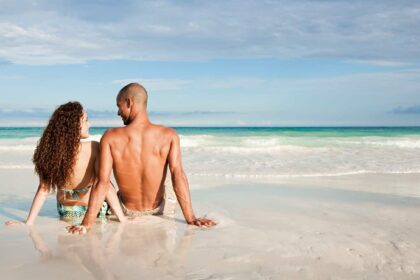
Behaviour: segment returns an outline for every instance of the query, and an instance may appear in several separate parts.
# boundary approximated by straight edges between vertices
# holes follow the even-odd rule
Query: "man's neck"
[[[146,110],[142,110],[138,112],[134,115],[134,116],[130,125],[138,126],[142,126],[150,124],[150,121]]]

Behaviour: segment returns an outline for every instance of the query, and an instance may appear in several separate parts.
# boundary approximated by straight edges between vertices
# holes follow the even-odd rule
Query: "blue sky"
[[[121,125],[116,113],[115,97],[119,89],[128,82],[141,82],[149,91],[149,110],[153,121],[174,126],[190,125],[311,126],[370,125],[420,125],[420,1],[330,1],[322,0],[300,1],[101,1],[0,1],[0,125],[42,125],[55,106],[70,100],[79,100],[87,109],[94,125]]]

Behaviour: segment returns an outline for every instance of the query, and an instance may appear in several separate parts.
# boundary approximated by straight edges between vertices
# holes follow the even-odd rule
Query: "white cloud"
[[[258,78],[250,77],[244,78],[208,79],[196,79],[192,80],[182,79],[161,79],[139,78],[133,78],[121,79],[113,80],[112,83],[122,86],[126,85],[130,83],[135,82],[142,84],[148,91],[158,92],[167,91],[173,91],[185,89],[196,89],[199,91],[203,89],[204,87],[208,89],[221,89],[226,90],[242,88],[246,87],[259,86],[264,86],[267,82],[267,80]]]
[[[360,64],[364,64],[377,66],[386,67],[404,67],[411,66],[415,65],[411,62],[392,61],[386,60],[350,60],[347,62],[351,63]]]
[[[36,6],[30,1],[2,1],[0,16],[0,59],[23,64],[81,63],[88,60],[108,60],[119,59],[142,60],[203,60],[223,58],[251,58],[268,57],[285,58],[318,57],[327,58],[331,57],[349,60],[394,63],[405,63],[420,60],[420,31],[417,27],[420,23],[420,1],[321,1],[281,1],[231,0],[227,1],[92,1],[69,2],[65,1],[39,1]]]
[[[21,80],[25,79],[25,76],[21,75],[0,75],[0,80]]]
[[[322,125],[393,124],[418,125],[420,114],[389,114],[395,108],[409,109],[419,104],[420,96],[420,69],[400,70],[391,68],[386,72],[349,74],[337,76],[316,78],[264,78],[250,77],[198,78],[193,80],[183,79],[168,79],[150,76],[146,79],[140,78],[121,79],[108,82],[104,87],[111,87],[113,83],[121,86],[134,81],[142,82],[151,93],[150,108],[153,120],[159,123],[175,125],[237,125],[237,119],[249,125],[262,125],[270,123],[274,125]],[[3,106],[3,111],[0,107],[0,119],[48,117],[54,108],[42,109],[15,110],[16,106]],[[108,103],[110,107],[100,107],[96,98],[89,102],[81,99],[92,119],[115,118],[115,122],[119,122],[113,102]],[[113,93],[107,97],[112,101],[114,97]],[[69,96],[60,100],[66,100]]]
[[[130,83],[136,82],[141,84],[149,91],[167,91],[176,90],[180,89],[185,88],[192,84],[193,82],[192,80],[172,79],[150,79],[134,78],[128,79],[120,79],[112,81],[112,83],[117,84],[123,86]]]
[[[420,69],[410,69],[412,70],[382,72],[364,73],[340,75],[322,78],[298,78],[290,79],[282,78],[266,79],[253,77],[249,77],[208,79],[198,78],[193,80],[173,79],[148,79],[136,78],[115,80],[111,82],[123,86],[132,82],[137,82],[143,84],[148,91],[158,92],[167,91],[173,91],[185,89],[194,89],[198,91],[217,89],[222,89],[227,92],[233,89],[241,90],[245,88],[254,88],[263,93],[272,92],[312,92],[316,89],[315,93],[322,95],[327,92],[337,95],[342,95],[344,91],[355,92],[356,90],[382,94],[389,92],[396,93],[409,93],[418,92],[420,95],[420,80],[417,79],[420,75]]]

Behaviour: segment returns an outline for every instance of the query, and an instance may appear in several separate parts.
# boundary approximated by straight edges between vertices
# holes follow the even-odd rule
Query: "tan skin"
[[[80,142],[80,148],[76,157],[76,160],[72,175],[65,186],[58,186],[56,198],[62,205],[71,206],[76,205],[87,206],[89,201],[91,190],[79,193],[79,199],[72,199],[69,195],[65,196],[63,189],[81,189],[94,184],[97,180],[97,176],[99,168],[99,158],[100,154],[99,149],[99,143],[95,141]],[[22,222],[18,221],[7,221],[6,225],[20,224],[24,223],[28,225],[33,225],[35,220],[47,197],[50,192],[50,186],[41,180],[34,198],[30,211],[26,220]],[[124,219],[122,211],[114,187],[109,187],[106,197],[112,208],[119,218]],[[81,138],[84,139],[89,137],[89,127],[90,125],[86,113],[84,113],[81,122]]]
[[[118,112],[127,127],[109,129],[102,137],[100,145],[101,150],[100,161],[99,183],[92,191],[88,212],[81,225],[89,230],[94,220],[95,214],[99,209],[109,184],[111,172],[113,169],[122,197],[122,201],[128,209],[140,211],[153,209],[159,206],[164,198],[164,183],[166,176],[166,171],[168,166],[171,173],[172,184],[183,214],[187,223],[198,226],[210,227],[217,224],[212,220],[204,218],[197,218],[193,212],[189,189],[188,181],[183,169],[181,158],[181,153],[179,137],[174,130],[163,126],[152,124],[149,120],[145,106],[138,105],[133,98],[122,98],[117,100]],[[72,233],[83,233],[84,227],[73,226],[68,229]]]

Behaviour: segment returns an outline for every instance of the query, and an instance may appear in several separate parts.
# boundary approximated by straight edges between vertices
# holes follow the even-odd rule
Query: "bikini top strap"
[[[79,193],[84,192],[86,192],[93,186],[91,185],[88,186],[80,189],[61,189],[64,193],[64,201],[67,197],[67,194],[69,194],[72,199],[74,199],[78,200],[79,198]]]

